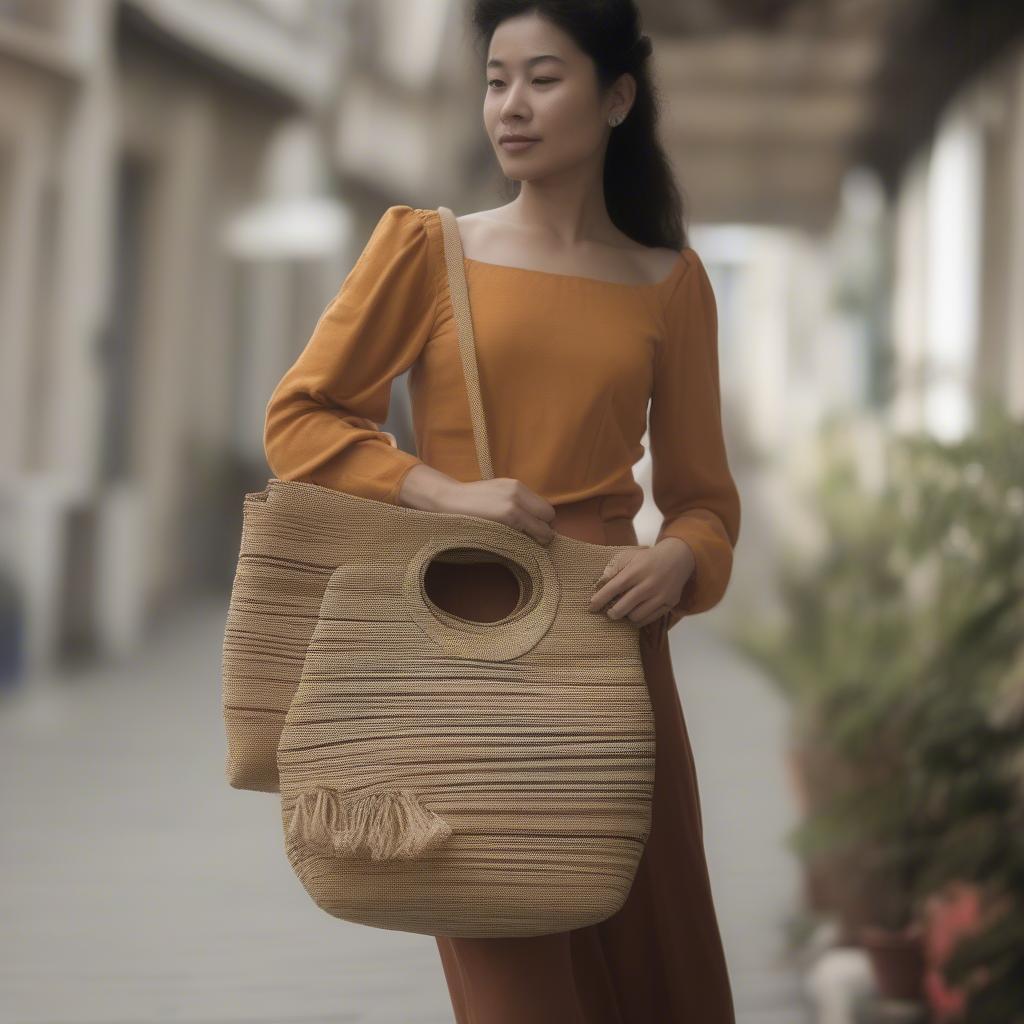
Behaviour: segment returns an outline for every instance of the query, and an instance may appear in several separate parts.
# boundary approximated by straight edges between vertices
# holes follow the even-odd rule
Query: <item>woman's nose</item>
[[[507,130],[519,131],[528,114],[528,107],[525,102],[523,90],[518,86],[514,85],[509,87],[504,101],[501,108],[501,118]]]

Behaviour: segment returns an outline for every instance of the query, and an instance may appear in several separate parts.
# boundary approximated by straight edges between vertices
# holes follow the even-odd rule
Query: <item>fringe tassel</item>
[[[309,846],[337,856],[369,857],[373,860],[411,859],[443,843],[452,834],[452,828],[443,818],[424,807],[411,790],[388,790],[349,799],[336,789],[317,787],[299,794],[289,824],[287,836]]]

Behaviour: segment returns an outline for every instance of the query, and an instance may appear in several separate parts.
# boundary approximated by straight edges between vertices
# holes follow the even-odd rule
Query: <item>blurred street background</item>
[[[0,1023],[107,1024],[150,1021],[399,1024],[453,1020],[434,939],[331,920],[310,902],[285,860],[276,798],[227,786],[220,701],[220,647],[238,549],[243,494],[264,488],[263,419],[267,401],[388,205],[489,209],[510,199],[482,123],[484,80],[462,0],[0,0],[0,870]],[[1019,1024],[1024,1014],[1024,348],[1024,4],[980,0],[641,0],[663,104],[662,133],[692,212],[691,242],[710,272],[718,302],[721,383],[727,447],[745,508],[730,591],[719,607],[672,630],[672,655],[699,772],[707,851],[740,1024]],[[384,429],[415,452],[406,390],[400,379]],[[945,974],[954,949],[987,934],[974,982]],[[633,468],[649,497],[635,524],[643,544],[658,532],[647,455]]]

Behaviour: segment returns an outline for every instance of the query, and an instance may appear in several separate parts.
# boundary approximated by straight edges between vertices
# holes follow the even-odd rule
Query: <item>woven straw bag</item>
[[[237,788],[279,791],[286,852],[293,869],[315,904],[334,917],[375,927],[434,935],[474,937],[534,936],[592,925],[616,913],[629,893],[651,826],[656,732],[635,623],[586,610],[595,581],[619,546],[595,544],[556,534],[548,546],[503,523],[471,515],[420,511],[308,483],[271,478],[264,491],[245,495],[241,546],[224,637],[223,692],[229,783]],[[431,562],[501,562],[518,579],[520,595],[516,607],[497,622],[479,622],[455,616],[430,601],[424,579]],[[480,394],[461,244],[453,211],[440,206],[445,252],[482,478],[493,478]]]

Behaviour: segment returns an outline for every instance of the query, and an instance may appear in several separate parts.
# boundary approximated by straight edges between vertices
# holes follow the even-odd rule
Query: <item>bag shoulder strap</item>
[[[472,322],[461,239],[455,215],[449,207],[438,206],[441,221],[449,286],[454,315],[458,330],[459,344],[470,411],[477,458],[482,479],[490,479],[494,477],[480,387]]]

